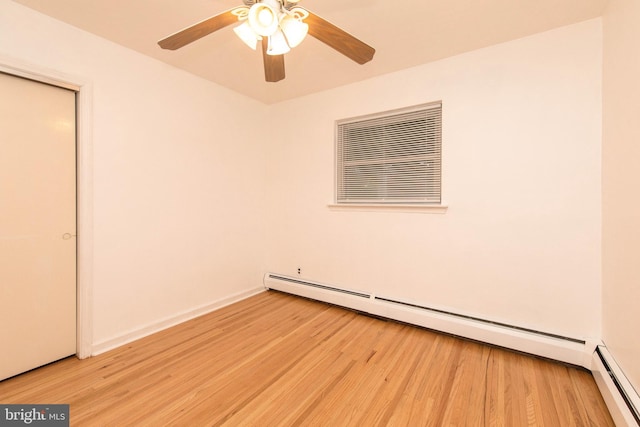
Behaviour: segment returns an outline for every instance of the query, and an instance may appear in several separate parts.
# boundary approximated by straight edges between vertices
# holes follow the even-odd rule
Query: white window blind
[[[343,120],[336,122],[336,204],[346,204],[386,203],[391,204],[441,204],[441,103],[433,103],[360,118]]]

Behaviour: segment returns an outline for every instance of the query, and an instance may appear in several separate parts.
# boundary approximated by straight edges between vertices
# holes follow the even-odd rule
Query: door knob
[[[62,236],[63,240],[68,240],[72,238],[73,237],[78,236],[70,233],[64,233]]]

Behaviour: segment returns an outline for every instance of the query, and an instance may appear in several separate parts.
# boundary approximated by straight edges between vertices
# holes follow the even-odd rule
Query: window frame
[[[333,209],[364,210],[381,210],[423,212],[435,212],[439,213],[447,211],[447,205],[443,203],[442,188],[442,101],[436,101],[372,114],[336,120],[334,130],[334,181],[333,202],[328,206]],[[340,133],[342,128],[350,123],[373,123],[380,120],[389,120],[383,126],[394,123],[394,118],[398,118],[397,123],[401,123],[405,115],[408,123],[412,114],[424,112],[426,120],[434,116],[429,110],[438,110],[435,116],[438,121],[436,125],[436,130],[425,135],[425,142],[427,142],[431,134],[435,131],[437,140],[436,152],[438,164],[435,168],[438,176],[432,181],[425,182],[425,184],[437,184],[438,200],[421,200],[415,199],[396,200],[392,197],[379,199],[373,198],[361,201],[355,200],[343,200],[339,199],[341,180],[345,172],[344,161],[340,161],[344,152],[344,147],[340,139]],[[372,160],[366,164],[375,165],[382,160]],[[428,189],[430,185],[426,185],[424,189]],[[426,147],[427,151],[433,148]],[[384,162],[388,161],[385,157]]]

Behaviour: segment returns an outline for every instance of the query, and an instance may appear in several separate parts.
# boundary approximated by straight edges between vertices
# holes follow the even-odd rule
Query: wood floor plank
[[[418,329],[407,327],[408,329],[403,340],[396,347],[400,350],[395,353],[393,358],[386,363],[381,361],[380,365],[386,365],[387,369],[383,369],[384,379],[381,392],[377,393],[371,401],[368,409],[363,410],[358,422],[359,425],[388,425],[394,417],[404,396],[407,391],[416,371],[422,363],[422,355],[428,351],[429,340],[424,339],[424,335]],[[396,417],[399,423],[400,413]]]
[[[591,374],[582,369],[460,339],[400,323],[369,317],[341,308],[277,292],[268,291],[87,360],[69,358],[19,376],[0,382],[0,403],[70,403],[71,425],[78,426],[239,426],[377,426],[430,426],[453,425],[490,426],[552,426],[577,425],[614,426]]]

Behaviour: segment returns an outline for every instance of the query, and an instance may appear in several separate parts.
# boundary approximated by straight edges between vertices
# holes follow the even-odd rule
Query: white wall
[[[601,276],[601,19],[596,19],[273,106],[269,113],[275,118],[287,118],[271,145],[268,159],[269,217],[267,270],[295,276],[299,266],[304,278],[425,304],[467,314],[579,338],[600,336]],[[333,200],[334,148],[334,120],[438,100],[443,100],[443,197],[450,209],[444,214],[338,211],[326,207]]]
[[[640,3],[635,0],[610,0],[603,18],[604,38],[603,107],[603,338],[608,348],[635,388],[640,394],[640,336],[637,329],[640,324],[640,312],[638,305],[640,298],[640,200],[638,196],[638,184],[640,180],[640,90],[640,52],[638,48],[640,37]]]
[[[259,286],[261,278],[263,186],[265,145],[254,144],[259,135],[253,126],[246,126],[246,117],[261,117],[266,109],[263,105],[193,76],[7,1],[0,3],[0,56],[80,78],[93,86],[93,132],[94,268],[93,273],[94,319],[93,344],[100,345],[163,320]]]

